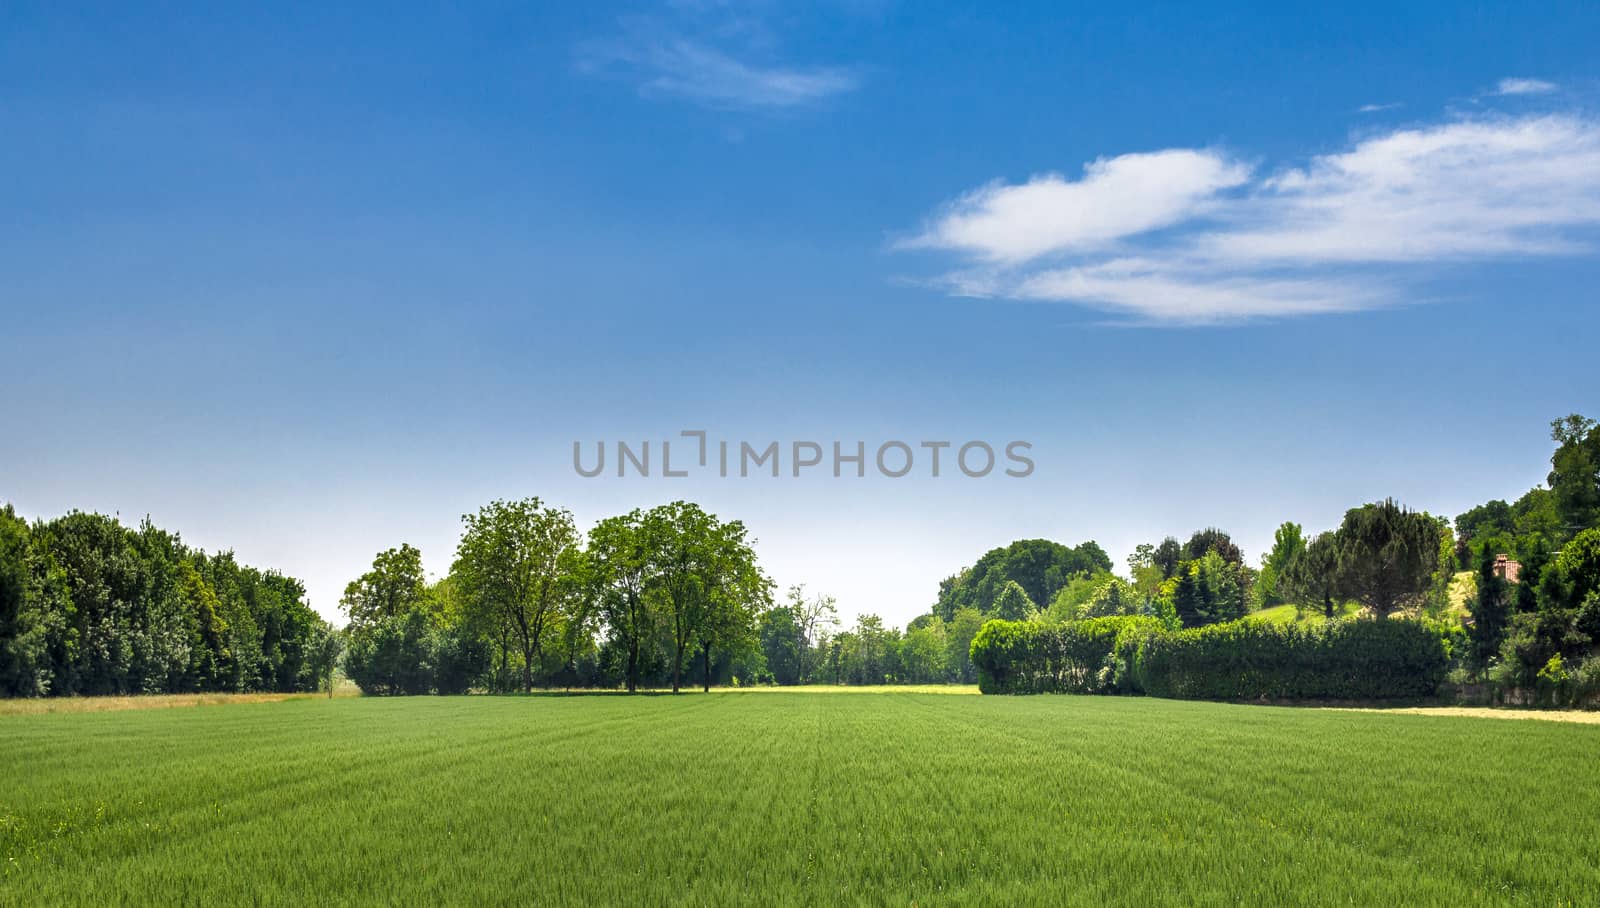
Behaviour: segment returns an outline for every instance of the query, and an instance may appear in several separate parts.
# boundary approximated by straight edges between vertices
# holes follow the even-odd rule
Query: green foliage
[[[1216,549],[1208,549],[1196,560],[1183,562],[1172,584],[1170,597],[1173,612],[1183,626],[1193,627],[1242,618],[1249,612],[1253,574],[1240,562],[1227,560]]]
[[[1558,446],[1551,460],[1552,469],[1547,478],[1556,514],[1564,531],[1559,538],[1567,538],[1572,529],[1600,526],[1600,423],[1576,414],[1552,422],[1551,438]]]
[[[770,583],[760,571],[744,525],[738,521],[723,522],[692,503],[679,501],[652,509],[643,515],[640,526],[649,560],[647,589],[663,607],[663,619],[672,641],[672,690],[679,691],[686,657],[697,644],[704,661],[704,686],[709,687],[712,647],[733,645],[748,632],[755,611],[770,603]]]
[[[977,683],[978,679],[977,669],[971,658],[972,642],[980,631],[986,619],[977,609],[960,609],[952,619],[946,622],[947,653],[946,662],[953,680],[958,683],[968,684]]]
[[[1600,430],[1593,420],[1574,414],[1552,423],[1551,439],[1556,445],[1547,479],[1549,487],[1534,488],[1510,505],[1498,499],[1471,509],[1456,518],[1456,555],[1463,569],[1472,569],[1484,552],[1509,554],[1523,562],[1525,577],[1531,562],[1542,561],[1547,552],[1558,549],[1580,531],[1600,526]],[[1532,608],[1532,601],[1521,604],[1525,608]]]
[[[350,678],[367,694],[383,696],[427,694],[434,690],[434,649],[430,624],[427,613],[414,608],[402,613],[382,616],[370,621],[352,636],[345,662],[345,669]]]
[[[326,626],[306,604],[303,585],[291,578],[238,565],[230,553],[212,555],[186,547],[177,536],[144,522],[136,529],[125,528],[115,518],[78,512],[27,526],[8,505],[0,514],[0,696],[55,696],[245,690],[296,691],[316,685],[307,646]]]
[[[1400,609],[1419,607],[1432,587],[1435,571],[1439,568],[1441,523],[1426,514],[1410,511],[1390,499],[1349,510],[1334,538],[1338,561],[1338,586],[1347,596],[1360,602],[1380,618]]]
[[[1415,698],[1435,695],[1449,667],[1449,651],[1439,628],[1412,621],[1351,620],[1304,626],[1245,621],[1149,636],[1139,646],[1134,672],[1138,689],[1155,696],[1194,699],[1243,700],[1266,699],[1356,699]]]
[[[374,623],[382,619],[402,615],[419,606],[426,599],[427,587],[419,550],[407,543],[397,548],[381,552],[375,557],[372,569],[347,585],[340,605],[352,624],[359,626]]]
[[[806,644],[800,626],[794,611],[785,605],[766,610],[759,620],[758,632],[767,667],[775,683],[782,685],[795,685],[802,682],[802,652]]]
[[[1004,620],[1022,620],[1035,612],[1038,607],[1018,583],[1008,580],[1001,589],[986,612]]]
[[[522,689],[531,691],[549,635],[560,626],[565,610],[572,605],[581,579],[577,531],[570,511],[547,506],[536,497],[512,502],[496,500],[463,518],[464,530],[451,571],[475,626],[490,628],[503,641],[502,656],[513,643],[521,659]]]
[[[1567,543],[1554,563],[1562,585],[1562,604],[1578,605],[1593,593],[1600,592],[1600,528],[1592,528],[1579,533]]]
[[[959,609],[970,608],[989,614],[1007,582],[1016,582],[1032,603],[1050,603],[1060,589],[1078,575],[1110,570],[1112,565],[1109,557],[1100,546],[1091,540],[1072,548],[1044,539],[1018,540],[1005,547],[990,550],[972,567],[943,581],[933,612],[948,622]]]
[[[637,689],[648,658],[648,646],[654,638],[659,619],[651,587],[653,575],[650,553],[643,530],[643,514],[636,509],[628,514],[601,520],[589,532],[587,549],[581,563],[580,585],[610,633],[607,643],[618,663],[626,689],[631,692]]]
[[[1270,608],[1286,601],[1279,589],[1280,580],[1289,566],[1304,554],[1307,544],[1301,525],[1291,522],[1284,522],[1275,533],[1273,549],[1266,556],[1255,586],[1255,599],[1257,608]]]
[[[1600,591],[1590,592],[1574,615],[1574,629],[1589,639],[1592,645],[1600,645]]]
[[[978,671],[978,683],[983,693],[1100,693],[1133,692],[1130,665],[1138,644],[1146,636],[1163,632],[1166,628],[1159,619],[1139,616],[1100,617],[1058,624],[1023,621],[989,620],[972,641],[971,658]]]
[[[1318,608],[1327,620],[1335,617],[1338,594],[1338,551],[1335,533],[1322,533],[1311,540],[1303,551],[1288,561],[1280,575],[1279,586],[1283,596],[1302,608]]]
[[[1214,553],[1225,562],[1236,565],[1244,565],[1244,553],[1231,539],[1229,534],[1215,527],[1209,527],[1195,532],[1184,547],[1184,560],[1193,562],[1202,559],[1209,553]]]
[[[923,684],[944,683],[952,680],[949,662],[950,641],[945,622],[937,616],[929,616],[929,620],[912,623],[900,640],[899,670],[896,678],[897,682],[907,684]]]
[[[1477,593],[1470,607],[1473,622],[1469,632],[1473,645],[1474,663],[1485,666],[1500,650],[1511,615],[1512,605],[1506,583],[1495,571],[1495,555],[1487,549],[1481,554],[1477,575]]]

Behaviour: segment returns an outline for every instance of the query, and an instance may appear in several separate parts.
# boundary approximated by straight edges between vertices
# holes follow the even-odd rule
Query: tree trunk
[[[501,663],[499,675],[496,679],[496,685],[498,692],[502,692],[509,687],[509,650],[510,640],[506,625],[502,622],[500,626],[499,638],[501,653]]]
[[[708,642],[703,645],[703,692],[708,693],[711,675],[711,648]]]
[[[626,671],[626,688],[629,693],[635,693],[637,689],[637,684],[639,645],[637,634],[631,637],[629,642]]]

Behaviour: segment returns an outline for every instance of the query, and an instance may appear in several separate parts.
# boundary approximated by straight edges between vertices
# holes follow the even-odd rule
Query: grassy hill
[[[1578,818],[1600,813],[1600,787],[1590,784],[1600,727],[1104,697],[989,697],[910,693],[755,693],[705,695],[309,699],[188,709],[0,716],[0,904],[849,904],[1589,904],[1600,887],[1600,871]]]
[[[1453,575],[1448,595],[1450,603],[1445,615],[1460,618],[1468,615],[1468,605],[1476,593],[1476,577],[1473,571],[1463,571]],[[1309,623],[1321,623],[1324,619],[1320,609],[1307,609],[1300,615],[1293,604],[1284,604],[1254,611],[1247,617],[1276,624]],[[1338,607],[1338,616],[1342,618],[1356,616],[1361,610],[1356,603],[1346,603]]]
[[[1319,624],[1326,620],[1320,609],[1307,609],[1301,615],[1293,604],[1285,604],[1252,612],[1248,617],[1254,619],[1276,624],[1308,623]],[[1345,603],[1337,608],[1337,617],[1341,618],[1354,616],[1361,609],[1353,603]]]

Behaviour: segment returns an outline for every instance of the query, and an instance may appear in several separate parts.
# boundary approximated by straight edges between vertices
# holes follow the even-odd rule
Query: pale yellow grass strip
[[[271,702],[326,697],[327,693],[206,693],[192,694],[17,699],[0,700],[0,716],[117,711]],[[352,686],[351,690],[340,689],[334,696],[341,697],[360,695]]]
[[[1600,711],[1549,710],[1479,707],[1421,707],[1387,708],[1333,707],[1350,711],[1407,714],[1416,715],[1524,720],[1538,720],[1587,724],[1600,724]]]

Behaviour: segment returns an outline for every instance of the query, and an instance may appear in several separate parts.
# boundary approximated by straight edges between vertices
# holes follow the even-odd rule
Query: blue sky
[[[6,4],[0,27],[0,496],[34,517],[76,508],[150,517],[197,543],[302,577],[324,615],[376,550],[411,541],[436,573],[447,569],[461,515],[491,498],[536,495],[573,509],[581,522],[683,496],[750,524],[773,578],[834,593],[847,615],[872,610],[899,624],[927,608],[942,577],[1013,537],[1096,538],[1119,560],[1136,544],[1214,524],[1232,531],[1254,560],[1284,518],[1326,529],[1351,505],[1388,495],[1441,514],[1523,492],[1545,475],[1548,421],[1572,411],[1600,414],[1594,359],[1600,267],[1600,9],[1587,5],[1248,7],[858,3],[420,6],[353,11]],[[571,468],[572,441],[665,439],[697,427],[731,440],[1030,440],[1037,469],[1029,478],[581,479]]]

